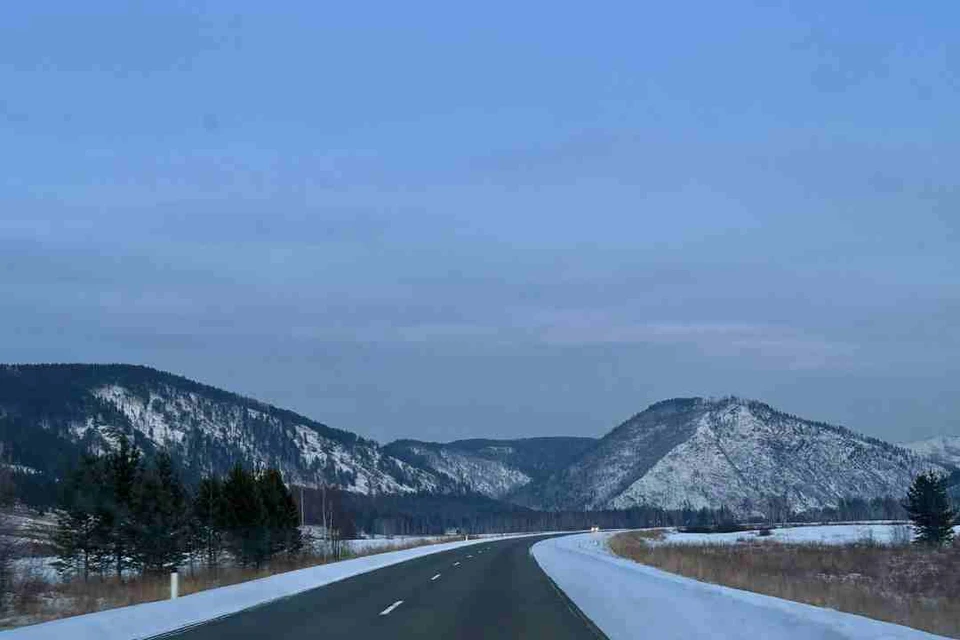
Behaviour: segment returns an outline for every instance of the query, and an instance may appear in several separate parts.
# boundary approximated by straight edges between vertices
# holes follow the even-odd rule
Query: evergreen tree
[[[295,553],[300,550],[302,543],[299,527],[299,511],[291,493],[284,483],[280,472],[275,469],[267,469],[256,478],[264,512],[264,522],[268,555],[272,555],[280,552]]]
[[[101,573],[107,560],[109,530],[105,519],[107,496],[106,473],[101,459],[85,455],[77,468],[67,475],[62,485],[55,533],[53,538],[58,558],[54,565],[62,575],[79,575],[86,582],[92,573]]]
[[[122,579],[123,571],[129,560],[134,542],[135,530],[133,519],[133,500],[135,487],[142,469],[140,453],[136,448],[132,447],[125,436],[121,436],[116,449],[108,453],[104,460],[106,496],[102,503],[102,519],[107,531],[107,540],[113,566],[118,579]]]
[[[202,479],[199,484],[192,503],[192,535],[197,549],[201,550],[206,566],[211,569],[218,565],[222,544],[222,531],[224,527],[224,512],[223,483],[218,477],[208,477]]]
[[[918,475],[909,489],[905,506],[916,534],[916,542],[920,544],[941,545],[951,541],[953,537],[952,527],[956,519],[956,513],[951,507],[947,491],[947,477],[932,471]]]
[[[254,474],[237,463],[229,473],[223,485],[223,526],[226,546],[238,563],[259,567],[267,557],[267,548],[265,532],[265,515],[257,480]]]
[[[169,453],[161,451],[150,466],[141,473],[133,491],[132,502],[133,528],[134,534],[131,552],[143,572],[161,573],[177,567],[183,562],[189,524],[188,499],[186,491],[175,469]]]

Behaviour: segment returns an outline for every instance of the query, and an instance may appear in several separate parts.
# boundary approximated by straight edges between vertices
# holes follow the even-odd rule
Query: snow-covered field
[[[426,543],[432,543],[451,539],[451,536],[425,535],[396,535],[394,536],[382,536],[344,540],[343,544],[351,551],[355,553],[366,553],[380,549],[402,547]],[[300,528],[305,540],[310,547],[319,552],[325,544],[323,537],[324,531],[322,526],[308,525]]]
[[[372,538],[364,539],[357,539],[345,541],[345,543],[354,553],[364,553],[385,548],[415,545],[423,543],[435,543],[447,539],[443,536],[397,536],[393,537]]]
[[[870,542],[878,544],[889,544],[910,542],[912,534],[909,525],[885,523],[851,524],[802,526],[774,529],[771,536],[761,536],[755,531],[724,533],[682,533],[672,530],[667,531],[663,543],[696,544],[712,543],[717,544],[760,541],[801,544],[819,544],[840,545],[861,542]],[[960,533],[960,526],[954,528],[955,532]]]
[[[575,604],[612,640],[651,637],[660,640],[688,640],[692,638],[731,639],[752,638],[802,640],[915,640],[941,638],[931,634],[863,617],[698,581],[665,572],[614,556],[607,546],[610,532],[575,535],[545,540],[533,545],[532,554],[541,567]]]

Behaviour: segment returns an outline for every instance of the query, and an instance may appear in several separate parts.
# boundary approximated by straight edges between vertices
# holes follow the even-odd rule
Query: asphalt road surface
[[[528,553],[531,545],[547,536],[495,541],[430,555],[354,577],[166,636],[182,640],[248,639],[289,640],[323,640],[331,638],[404,640],[413,638],[452,639],[544,638],[554,640],[605,638],[553,584]]]

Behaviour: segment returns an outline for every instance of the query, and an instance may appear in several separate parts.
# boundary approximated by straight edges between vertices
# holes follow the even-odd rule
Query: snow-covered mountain
[[[943,465],[951,466],[960,468],[960,436],[943,435],[927,439],[908,443],[901,445],[921,456]]]
[[[960,438],[943,438],[912,445],[914,452],[838,427],[786,415],[760,402],[731,398],[712,400],[697,398],[667,400],[650,406],[598,440],[587,438],[539,438],[512,440],[464,440],[446,444],[401,440],[386,446],[257,401],[146,367],[122,365],[0,365],[0,434],[5,466],[19,474],[21,490],[45,481],[48,495],[54,481],[85,452],[103,450],[124,433],[149,455],[161,448],[170,449],[190,477],[225,472],[236,462],[277,467],[291,483],[316,486],[326,482],[359,493],[476,493],[526,506],[550,509],[596,509],[654,505],[668,508],[725,506],[742,513],[763,512],[771,500],[788,503],[795,511],[835,505],[840,498],[902,496],[917,471],[960,461]]]
[[[376,442],[327,426],[297,414],[183,378],[144,367],[123,365],[0,365],[0,441],[5,444],[11,463],[49,477],[56,477],[83,452],[102,450],[124,433],[148,454],[162,447],[173,452],[189,474],[223,473],[238,461],[250,465],[269,465],[280,469],[288,482],[314,487],[327,482],[358,493],[448,492],[454,488],[449,479],[386,454]]]
[[[532,481],[542,480],[563,468],[595,444],[596,439],[579,437],[542,437],[511,440],[494,440],[478,439],[454,441],[446,444],[408,440],[398,440],[384,447],[387,453],[415,465],[427,468],[455,482],[464,489],[498,499],[504,498]]]
[[[718,399],[686,398],[658,402],[617,427],[571,465],[543,481],[526,486],[514,495],[519,503],[546,508],[624,508],[646,504],[669,508],[726,506],[741,513],[763,512],[772,500],[784,501],[795,511],[835,505],[841,497],[854,496],[866,498],[902,495],[917,472],[935,465],[902,448],[834,426],[784,414],[760,402],[733,398]]]

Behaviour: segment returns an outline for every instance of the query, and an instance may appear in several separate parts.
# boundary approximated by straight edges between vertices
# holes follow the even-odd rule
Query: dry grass
[[[649,545],[644,536],[629,532],[612,537],[610,547],[617,554],[664,570],[700,580],[861,615],[960,639],[960,548],[929,549],[907,546],[892,547],[873,544],[857,544],[840,546],[784,544],[765,542],[693,545],[667,544]]]
[[[10,628],[114,608],[167,599],[170,593],[170,580],[168,575],[158,576],[146,576],[120,581],[115,578],[93,578],[87,582],[76,580],[58,584],[52,584],[40,578],[26,578],[18,582],[7,606],[8,612],[0,621],[0,628]],[[247,567],[222,567],[215,570],[199,569],[192,573],[188,571],[181,574],[179,591],[182,596],[210,589],[249,581],[338,561],[336,558],[304,553],[298,556],[274,559],[270,564],[258,569]],[[363,550],[358,553],[348,551],[341,554],[340,560],[367,556],[442,543],[462,539],[458,536],[433,540],[417,540]]]
[[[650,541],[659,542],[665,539],[665,529],[645,529],[619,534],[613,537],[609,542],[612,549],[619,555],[627,557],[633,557],[630,551],[636,547],[648,548],[646,542]]]

